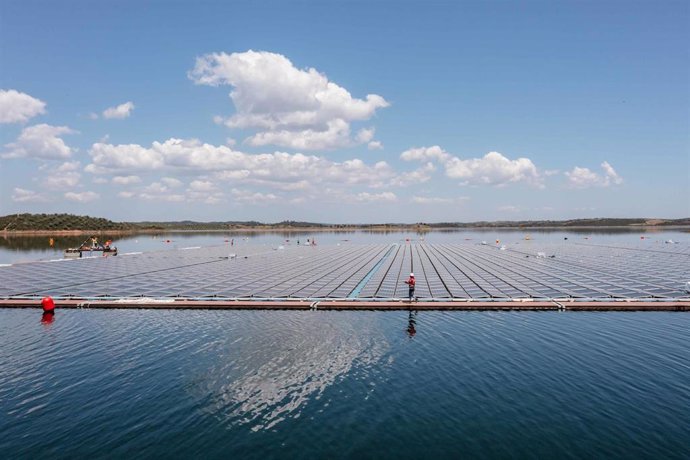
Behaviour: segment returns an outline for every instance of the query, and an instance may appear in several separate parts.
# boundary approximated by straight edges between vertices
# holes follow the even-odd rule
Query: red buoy
[[[43,298],[41,302],[44,313],[54,313],[55,305],[53,299],[49,296]]]

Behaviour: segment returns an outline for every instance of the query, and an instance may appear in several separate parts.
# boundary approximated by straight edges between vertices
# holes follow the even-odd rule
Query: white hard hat
[[[414,273],[410,273],[410,276],[413,277],[415,276]]]

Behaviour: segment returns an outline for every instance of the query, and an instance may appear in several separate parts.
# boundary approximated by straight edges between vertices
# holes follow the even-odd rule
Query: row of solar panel
[[[293,247],[281,250],[258,246],[228,247],[222,246],[53,263],[32,263],[0,268],[0,296],[51,295],[82,297],[180,296],[185,297],[296,297],[300,298],[347,297],[368,275],[372,275],[359,293],[359,297],[402,298],[407,296],[407,285],[403,284],[410,271],[415,271],[417,282],[416,295],[421,298],[466,298],[643,297],[679,297],[685,295],[681,288],[690,266],[690,254],[585,245],[529,244],[514,245],[502,251],[494,245],[413,243],[398,245],[361,245],[306,247]],[[537,249],[558,255],[554,258],[537,258],[533,252]]]

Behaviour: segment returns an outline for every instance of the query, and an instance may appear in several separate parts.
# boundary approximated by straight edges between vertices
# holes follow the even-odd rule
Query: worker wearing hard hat
[[[409,288],[408,293],[409,301],[412,301],[414,297],[415,287],[415,280],[414,273],[410,273],[409,277],[407,281],[405,281],[405,284],[407,284]]]

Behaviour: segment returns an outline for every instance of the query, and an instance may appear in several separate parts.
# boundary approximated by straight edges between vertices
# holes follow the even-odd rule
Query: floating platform
[[[690,296],[685,290],[690,276],[690,250],[684,245],[600,245],[580,242],[544,243],[531,240],[507,245],[462,243],[442,244],[415,242],[392,244],[346,244],[342,245],[269,247],[252,245],[200,247],[103,257],[26,263],[0,267],[0,307],[38,307],[42,296],[53,296],[58,307],[107,308],[341,309],[578,310],[689,310]],[[408,289],[404,282],[412,271],[417,281],[414,302],[407,302]]]

